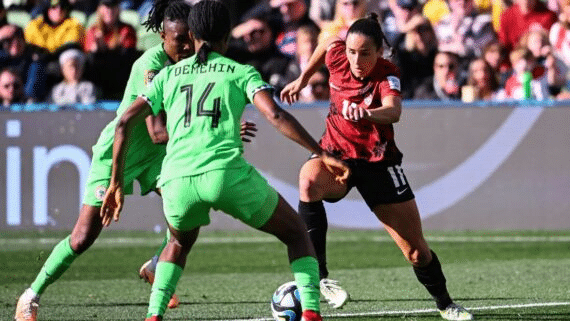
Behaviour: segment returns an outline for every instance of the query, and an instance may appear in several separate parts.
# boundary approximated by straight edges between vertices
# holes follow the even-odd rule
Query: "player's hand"
[[[111,183],[105,195],[101,209],[100,214],[102,221],[104,227],[109,226],[113,219],[117,222],[119,219],[120,213],[123,207],[124,200],[124,196],[123,187],[119,184]]]
[[[299,100],[299,97],[301,90],[308,84],[300,77],[298,78],[292,82],[286,85],[282,91],[281,90],[280,97],[281,101],[288,103],[286,104],[291,104]]]
[[[255,123],[247,121],[243,121],[241,124],[241,128],[240,132],[241,140],[244,142],[251,142],[250,136],[251,137],[256,137],[255,132],[257,132],[257,128]]]
[[[329,155],[325,153],[321,158],[325,166],[329,171],[335,175],[335,180],[340,183],[345,185],[351,173],[350,169],[346,163]]]
[[[344,118],[345,119],[351,121],[356,122],[366,117],[371,116],[371,112],[368,110],[360,107],[355,104],[345,104],[343,107],[342,114]]]

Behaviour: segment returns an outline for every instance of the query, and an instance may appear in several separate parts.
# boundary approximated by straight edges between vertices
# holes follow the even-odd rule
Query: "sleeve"
[[[400,72],[396,66],[386,61],[386,67],[385,65],[386,72],[386,76],[380,80],[379,85],[379,91],[382,97],[390,96],[394,96],[401,97],[401,91]]]
[[[67,22],[67,27],[64,33],[64,37],[61,41],[61,45],[64,45],[70,43],[74,43],[83,44],[85,31],[83,26],[77,22],[72,18]]]
[[[327,52],[325,58],[325,63],[331,74],[338,70],[346,61],[346,52],[345,54],[346,46],[344,41],[339,40],[330,44],[329,48],[327,48]]]
[[[154,78],[150,84],[144,91],[143,97],[151,107],[154,115],[157,115],[160,111],[164,109],[162,102],[163,102],[164,84],[166,77],[169,68],[165,68],[160,72]]]
[[[255,68],[251,66],[247,66],[244,75],[245,82],[243,88],[250,102],[253,102],[253,99],[256,93],[263,90],[273,90],[273,87],[264,81],[263,80],[259,72]]]

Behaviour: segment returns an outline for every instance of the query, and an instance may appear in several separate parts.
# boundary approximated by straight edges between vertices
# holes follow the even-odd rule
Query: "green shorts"
[[[257,171],[254,167],[248,164],[244,167],[229,169],[212,170],[198,175],[178,178],[170,180],[161,187],[164,211],[167,222],[177,230],[182,231],[187,231],[210,223],[209,212],[211,208],[222,211],[254,228],[261,228],[272,216],[278,203],[278,194]]]
[[[161,170],[163,157],[157,157],[142,164],[132,165],[128,166],[125,170],[124,185],[124,194],[133,194],[133,184],[134,180],[139,181],[142,196],[156,189]],[[94,159],[90,169],[84,195],[83,204],[90,205],[96,207],[100,207],[111,178],[111,167],[95,160]]]

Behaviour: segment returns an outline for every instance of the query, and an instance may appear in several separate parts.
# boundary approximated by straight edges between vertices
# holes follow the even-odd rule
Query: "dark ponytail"
[[[228,39],[231,28],[231,22],[229,10],[222,2],[213,0],[204,0],[197,3],[193,6],[188,19],[188,25],[195,39],[205,41],[197,53],[197,64],[205,64],[208,58],[208,54],[213,51],[212,46],[215,43],[225,41]]]
[[[163,21],[167,20],[170,21],[181,21],[186,23],[191,8],[189,4],[182,0],[155,0],[147,18],[142,24],[148,30],[146,31],[159,32],[163,30]]]
[[[200,48],[197,53],[197,63],[200,65],[206,64],[206,61],[207,63],[209,53],[212,52],[212,48],[209,42],[204,42]]]
[[[382,48],[386,45],[388,52],[388,56],[391,57],[393,56],[393,49],[389,43],[383,31],[379,21],[379,17],[377,13],[371,12],[364,18],[358,20],[352,24],[347,33],[347,35],[352,33],[356,33],[361,34],[368,37],[372,39],[377,48]]]

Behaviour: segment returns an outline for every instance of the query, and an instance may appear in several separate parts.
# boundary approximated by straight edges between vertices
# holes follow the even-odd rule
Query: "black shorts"
[[[370,209],[373,209],[376,205],[398,203],[404,202],[415,198],[411,188],[400,164],[392,165],[388,165],[380,163],[373,163],[362,160],[356,160],[352,159],[346,161],[351,170],[351,175],[347,183],[348,186],[347,193],[355,186]],[[329,202],[335,202],[341,199],[325,199]]]

